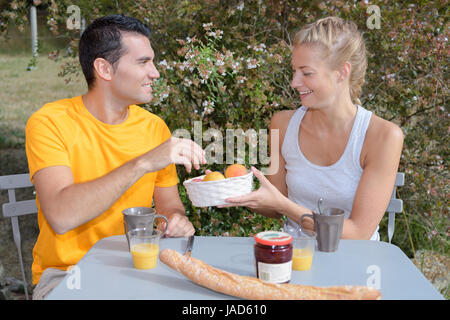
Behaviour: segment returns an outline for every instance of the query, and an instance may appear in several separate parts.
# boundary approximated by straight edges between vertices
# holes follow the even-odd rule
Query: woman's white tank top
[[[354,198],[363,170],[360,164],[360,156],[365,137],[372,113],[361,106],[357,106],[357,114],[345,149],[340,159],[330,166],[319,166],[312,163],[304,156],[299,146],[299,134],[300,124],[308,108],[302,106],[296,110],[289,123],[282,146],[282,155],[286,163],[286,182],[288,190],[288,198],[296,203],[313,211],[317,211],[317,202],[321,196],[324,200],[324,206],[345,209],[345,217],[349,219]],[[285,226],[286,231],[292,233],[298,230],[299,224],[288,217]],[[370,240],[379,240],[378,226]]]

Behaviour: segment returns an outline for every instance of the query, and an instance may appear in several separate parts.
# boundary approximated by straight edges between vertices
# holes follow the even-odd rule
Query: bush
[[[224,130],[228,128],[267,129],[272,114],[280,110],[299,108],[298,95],[290,88],[291,75],[289,48],[293,34],[303,25],[323,17],[334,15],[354,21],[364,33],[368,51],[368,72],[361,99],[364,106],[376,114],[401,126],[406,136],[399,171],[406,172],[406,185],[398,190],[398,197],[404,200],[404,214],[397,215],[394,242],[409,256],[413,256],[415,248],[431,249],[448,254],[448,215],[449,175],[447,170],[449,114],[446,102],[448,79],[446,61],[448,29],[445,18],[446,6],[442,1],[416,1],[413,5],[402,2],[377,1],[381,14],[381,29],[369,29],[366,23],[370,15],[366,2],[323,1],[319,3],[307,1],[241,1],[197,0],[191,1],[135,0],[117,2],[99,1],[80,1],[81,12],[88,22],[97,17],[111,13],[122,13],[134,16],[149,24],[153,32],[151,41],[156,54],[161,75],[156,96],[152,104],[143,106],[163,117],[172,130],[186,129],[193,135],[193,121],[200,121],[203,131],[209,128]],[[180,193],[188,214],[199,234],[228,235],[248,235],[264,229],[280,227],[280,223],[249,212],[246,208],[202,209],[192,207],[186,197],[185,189],[180,185]],[[48,23],[53,32],[75,38],[71,43],[75,56],[78,32],[64,31],[67,7],[71,1],[36,1],[49,12]],[[22,2],[14,1],[1,16],[20,24],[27,6]],[[382,240],[386,240],[386,216],[381,223]],[[178,167],[180,180],[184,180],[188,176],[182,167]],[[215,163],[211,169],[223,170],[223,165]],[[240,160],[249,165],[251,160],[247,157]],[[54,52],[51,57],[57,57],[59,52]]]

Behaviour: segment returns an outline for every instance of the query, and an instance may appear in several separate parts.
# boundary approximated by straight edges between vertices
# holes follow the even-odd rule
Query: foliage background
[[[361,99],[363,106],[378,115],[399,125],[405,134],[404,148],[399,170],[406,173],[406,185],[398,190],[398,195],[404,202],[404,213],[397,215],[394,242],[411,258],[417,249],[428,249],[448,255],[449,243],[449,181],[448,164],[449,154],[448,65],[448,6],[446,1],[370,1],[381,8],[381,29],[370,29],[366,26],[368,1],[235,1],[204,0],[182,1],[145,0],[107,1],[68,1],[64,0],[0,1],[0,42],[8,38],[8,26],[13,24],[20,30],[26,29],[29,6],[33,3],[41,10],[47,10],[47,27],[56,36],[67,39],[66,49],[51,51],[48,56],[64,67],[60,73],[67,82],[80,71],[76,58],[79,31],[66,29],[67,6],[77,4],[87,23],[106,14],[121,13],[133,16],[146,22],[152,30],[152,43],[161,75],[156,96],[152,104],[143,106],[163,117],[172,131],[183,127],[192,133],[193,121],[202,121],[203,129],[216,128],[225,133],[226,128],[259,129],[268,128],[271,116],[279,110],[299,108],[299,95],[291,88],[290,47],[295,31],[305,24],[323,17],[334,15],[354,21],[363,33],[367,45],[369,65]],[[281,222],[255,215],[244,208],[219,209],[215,208],[200,209],[191,206],[184,189],[180,185],[180,193],[188,215],[196,228],[198,234],[240,236],[251,235],[261,230],[281,228]],[[387,241],[387,216],[382,220],[380,232],[383,241]],[[180,182],[189,177],[184,169],[178,166]],[[211,169],[222,170],[224,165],[214,164]],[[16,147],[23,147],[23,143],[18,143]],[[190,176],[202,173],[194,171]]]

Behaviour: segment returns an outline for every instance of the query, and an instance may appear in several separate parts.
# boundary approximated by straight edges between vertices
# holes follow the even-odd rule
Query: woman
[[[317,202],[320,197],[324,198],[326,206],[344,209],[346,214],[341,238],[379,240],[378,225],[385,212],[394,186],[403,144],[403,132],[397,125],[378,117],[362,107],[359,98],[364,81],[367,64],[365,44],[362,36],[353,22],[348,22],[336,17],[328,17],[306,26],[295,35],[291,64],[294,72],[291,86],[299,91],[302,107],[296,110],[287,110],[276,113],[271,120],[271,129],[279,130],[279,148],[271,147],[271,156],[279,152],[279,166],[272,161],[271,165],[278,168],[275,174],[266,177],[253,167],[252,170],[261,183],[261,188],[245,196],[227,199],[234,206],[245,206],[268,217],[287,217],[286,230],[297,230],[301,215],[317,210]],[[314,230],[313,219],[305,218],[301,227],[310,231]]]

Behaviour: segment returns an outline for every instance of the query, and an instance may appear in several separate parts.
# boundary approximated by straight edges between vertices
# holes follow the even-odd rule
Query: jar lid
[[[286,245],[291,243],[293,239],[291,235],[287,233],[283,232],[275,231],[266,231],[258,233],[254,237],[256,242],[265,245],[275,245],[273,246],[282,245]]]

